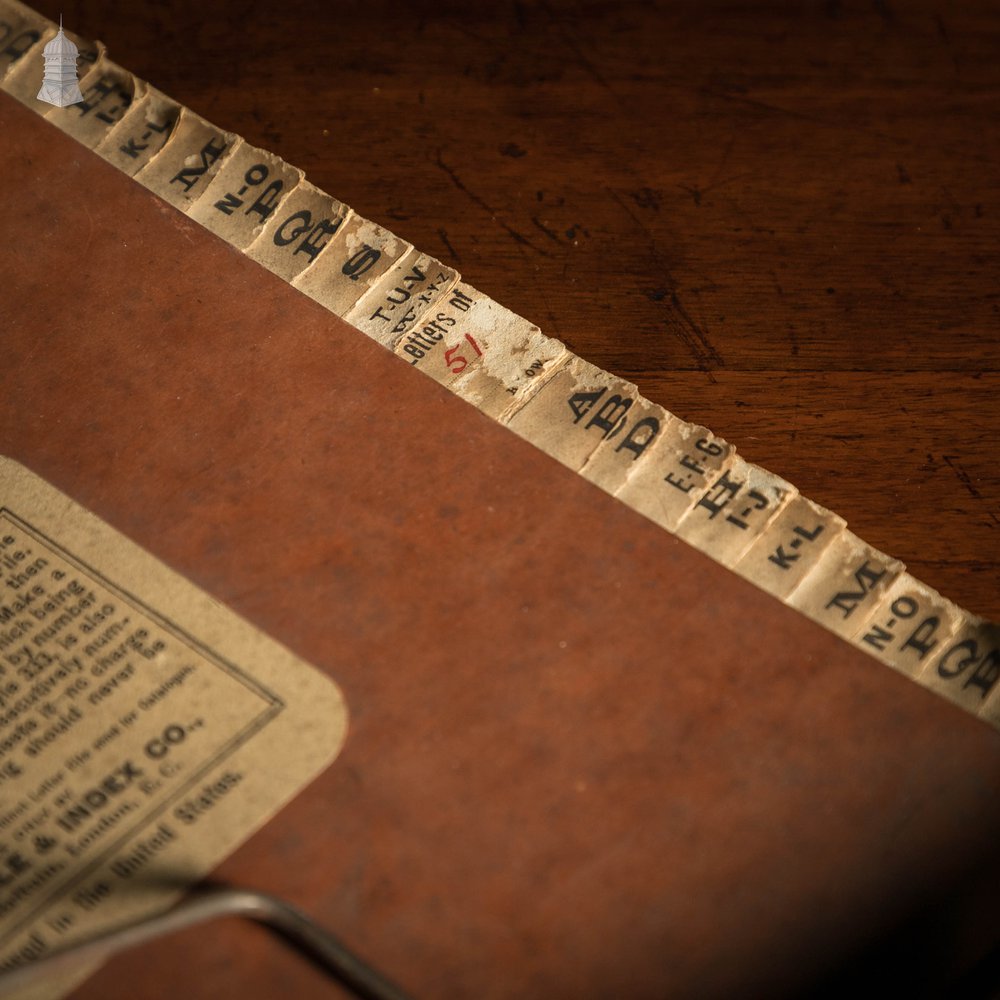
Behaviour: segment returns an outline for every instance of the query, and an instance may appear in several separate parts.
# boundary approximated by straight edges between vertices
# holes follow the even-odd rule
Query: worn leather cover
[[[885,668],[619,504],[421,375],[0,93],[0,447],[339,681],[353,720],[346,748],[334,765],[219,869],[217,879],[273,892],[303,907],[415,995],[430,997],[780,996],[856,970],[926,987],[980,956],[994,938],[1000,825],[1000,737],[985,725]],[[180,935],[114,960],[78,992],[85,998],[328,996],[324,978],[255,929],[235,923]]]

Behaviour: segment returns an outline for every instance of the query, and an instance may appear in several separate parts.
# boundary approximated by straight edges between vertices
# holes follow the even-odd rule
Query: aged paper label
[[[303,179],[285,198],[279,211],[274,213],[257,238],[246,250],[246,254],[288,282],[306,270],[329,244],[351,213],[350,208]]]
[[[574,471],[580,470],[603,441],[629,442],[632,433],[629,417],[633,402],[640,397],[635,386],[613,376],[571,354],[566,363],[552,373],[545,383],[506,423],[510,429]]]
[[[352,308],[393,266],[396,262],[412,249],[411,245],[375,223],[353,214],[341,227],[329,246],[312,267],[296,276],[292,282],[294,286],[338,316],[345,317]]]
[[[830,630],[847,639],[853,638],[896,577],[904,571],[902,564],[870,546],[847,529],[836,537],[797,588],[786,597],[786,602]]]
[[[763,532],[771,521],[798,492],[791,484],[760,467],[747,462],[737,455],[729,467],[722,470],[678,525],[676,534],[728,567],[734,565]]]
[[[636,393],[621,400],[623,404],[628,403],[627,410],[621,415],[626,418],[618,433],[609,433],[599,444],[579,470],[579,474],[612,495],[616,494],[649,450],[653,443],[677,418],[663,408],[647,400]]]
[[[16,66],[24,60],[26,55],[34,50],[33,57],[41,60],[41,48],[38,44],[46,32],[53,28],[53,24],[28,7],[13,0],[0,0],[0,82]],[[40,68],[38,75],[40,87],[42,72]]]
[[[56,107],[49,105],[44,117],[53,124],[89,148],[95,147],[123,117],[131,105],[135,95],[141,97],[146,85],[141,81],[136,81],[130,73],[103,56],[97,63],[79,82],[84,101],[65,107]],[[140,92],[135,94],[137,84]]]
[[[731,568],[738,573],[773,595],[782,599],[786,598],[812,570],[826,549],[845,528],[846,522],[837,515],[799,494],[788,502],[745,553]]]
[[[443,299],[459,280],[458,273],[434,258],[411,248],[397,263],[345,316],[345,320],[391,350],[402,336]]]
[[[673,532],[684,517],[708,490],[711,484],[736,458],[735,448],[704,427],[675,419],[651,442],[645,458],[635,464],[624,483],[615,494],[618,499],[663,527]]]
[[[945,696],[955,703],[996,726],[1000,725],[1000,633],[1000,627],[963,611],[962,619],[951,638],[939,646],[927,666],[917,676],[918,682]]]
[[[885,592],[881,600],[855,634],[854,641],[868,652],[883,662],[912,677],[918,676],[933,656],[961,626],[965,616],[961,609],[906,572],[902,572]]]
[[[0,457],[0,969],[12,967],[165,907],[238,845],[334,758],[346,735],[346,706],[336,685],[21,466]]]
[[[40,31],[36,22],[11,41],[14,59],[2,81],[2,89],[16,99],[44,117],[53,106],[36,98],[42,84],[44,69],[43,46],[56,36],[58,29],[56,25],[42,19],[45,26],[37,43],[29,49],[21,48]],[[78,73],[81,84],[88,78],[94,66],[104,57],[105,47],[100,41],[89,41],[67,30],[64,35],[78,46]]]
[[[141,81],[136,80],[136,92],[131,106],[122,118],[94,148],[97,153],[124,173],[131,176],[144,167],[163,147],[169,138],[180,113],[179,106],[159,91]]]
[[[296,188],[304,173],[270,153],[238,139],[226,160],[195,203],[186,208],[189,217],[239,249],[245,249],[255,240],[287,194]]]
[[[539,328],[466,283],[458,282],[436,309],[431,309],[396,343],[395,353],[493,418],[503,422],[526,402],[569,355],[561,342],[543,335]]]
[[[221,167],[239,137],[218,128],[186,108],[182,108],[176,124],[163,148],[155,155],[134,176],[136,180],[170,204],[185,212],[200,196]]]

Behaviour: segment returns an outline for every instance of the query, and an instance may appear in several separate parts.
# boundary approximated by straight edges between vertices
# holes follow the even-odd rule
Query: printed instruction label
[[[336,756],[346,733],[346,707],[335,685],[16,463],[0,458],[0,970],[20,965],[106,928],[163,908],[240,843]]]

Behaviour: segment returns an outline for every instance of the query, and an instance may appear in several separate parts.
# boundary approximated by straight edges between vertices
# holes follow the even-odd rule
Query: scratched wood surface
[[[305,169],[311,181],[463,272],[467,280],[561,339],[581,356],[638,384],[647,397],[733,441],[748,458],[778,472],[815,500],[839,512],[864,539],[905,561],[915,574],[973,612],[1000,620],[1000,480],[995,443],[1000,424],[1000,8],[989,2],[965,3],[962,10],[896,2],[673,3],[315,3],[174,2],[164,7],[84,0],[38,1],[38,9],[84,35],[104,39],[112,57],[196,111]]]

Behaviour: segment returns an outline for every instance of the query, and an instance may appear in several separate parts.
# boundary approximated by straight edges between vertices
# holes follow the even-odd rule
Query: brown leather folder
[[[1000,737],[986,725],[857,651],[576,476],[420,374],[12,100],[0,93],[0,451],[20,461],[339,682],[352,712],[348,743],[336,762],[217,870],[215,879],[270,891],[301,906],[411,993],[421,997],[776,997],[865,976],[918,991],[950,980],[996,943]],[[329,996],[323,976],[248,927],[223,925],[155,943],[113,960],[78,991],[81,998]]]

